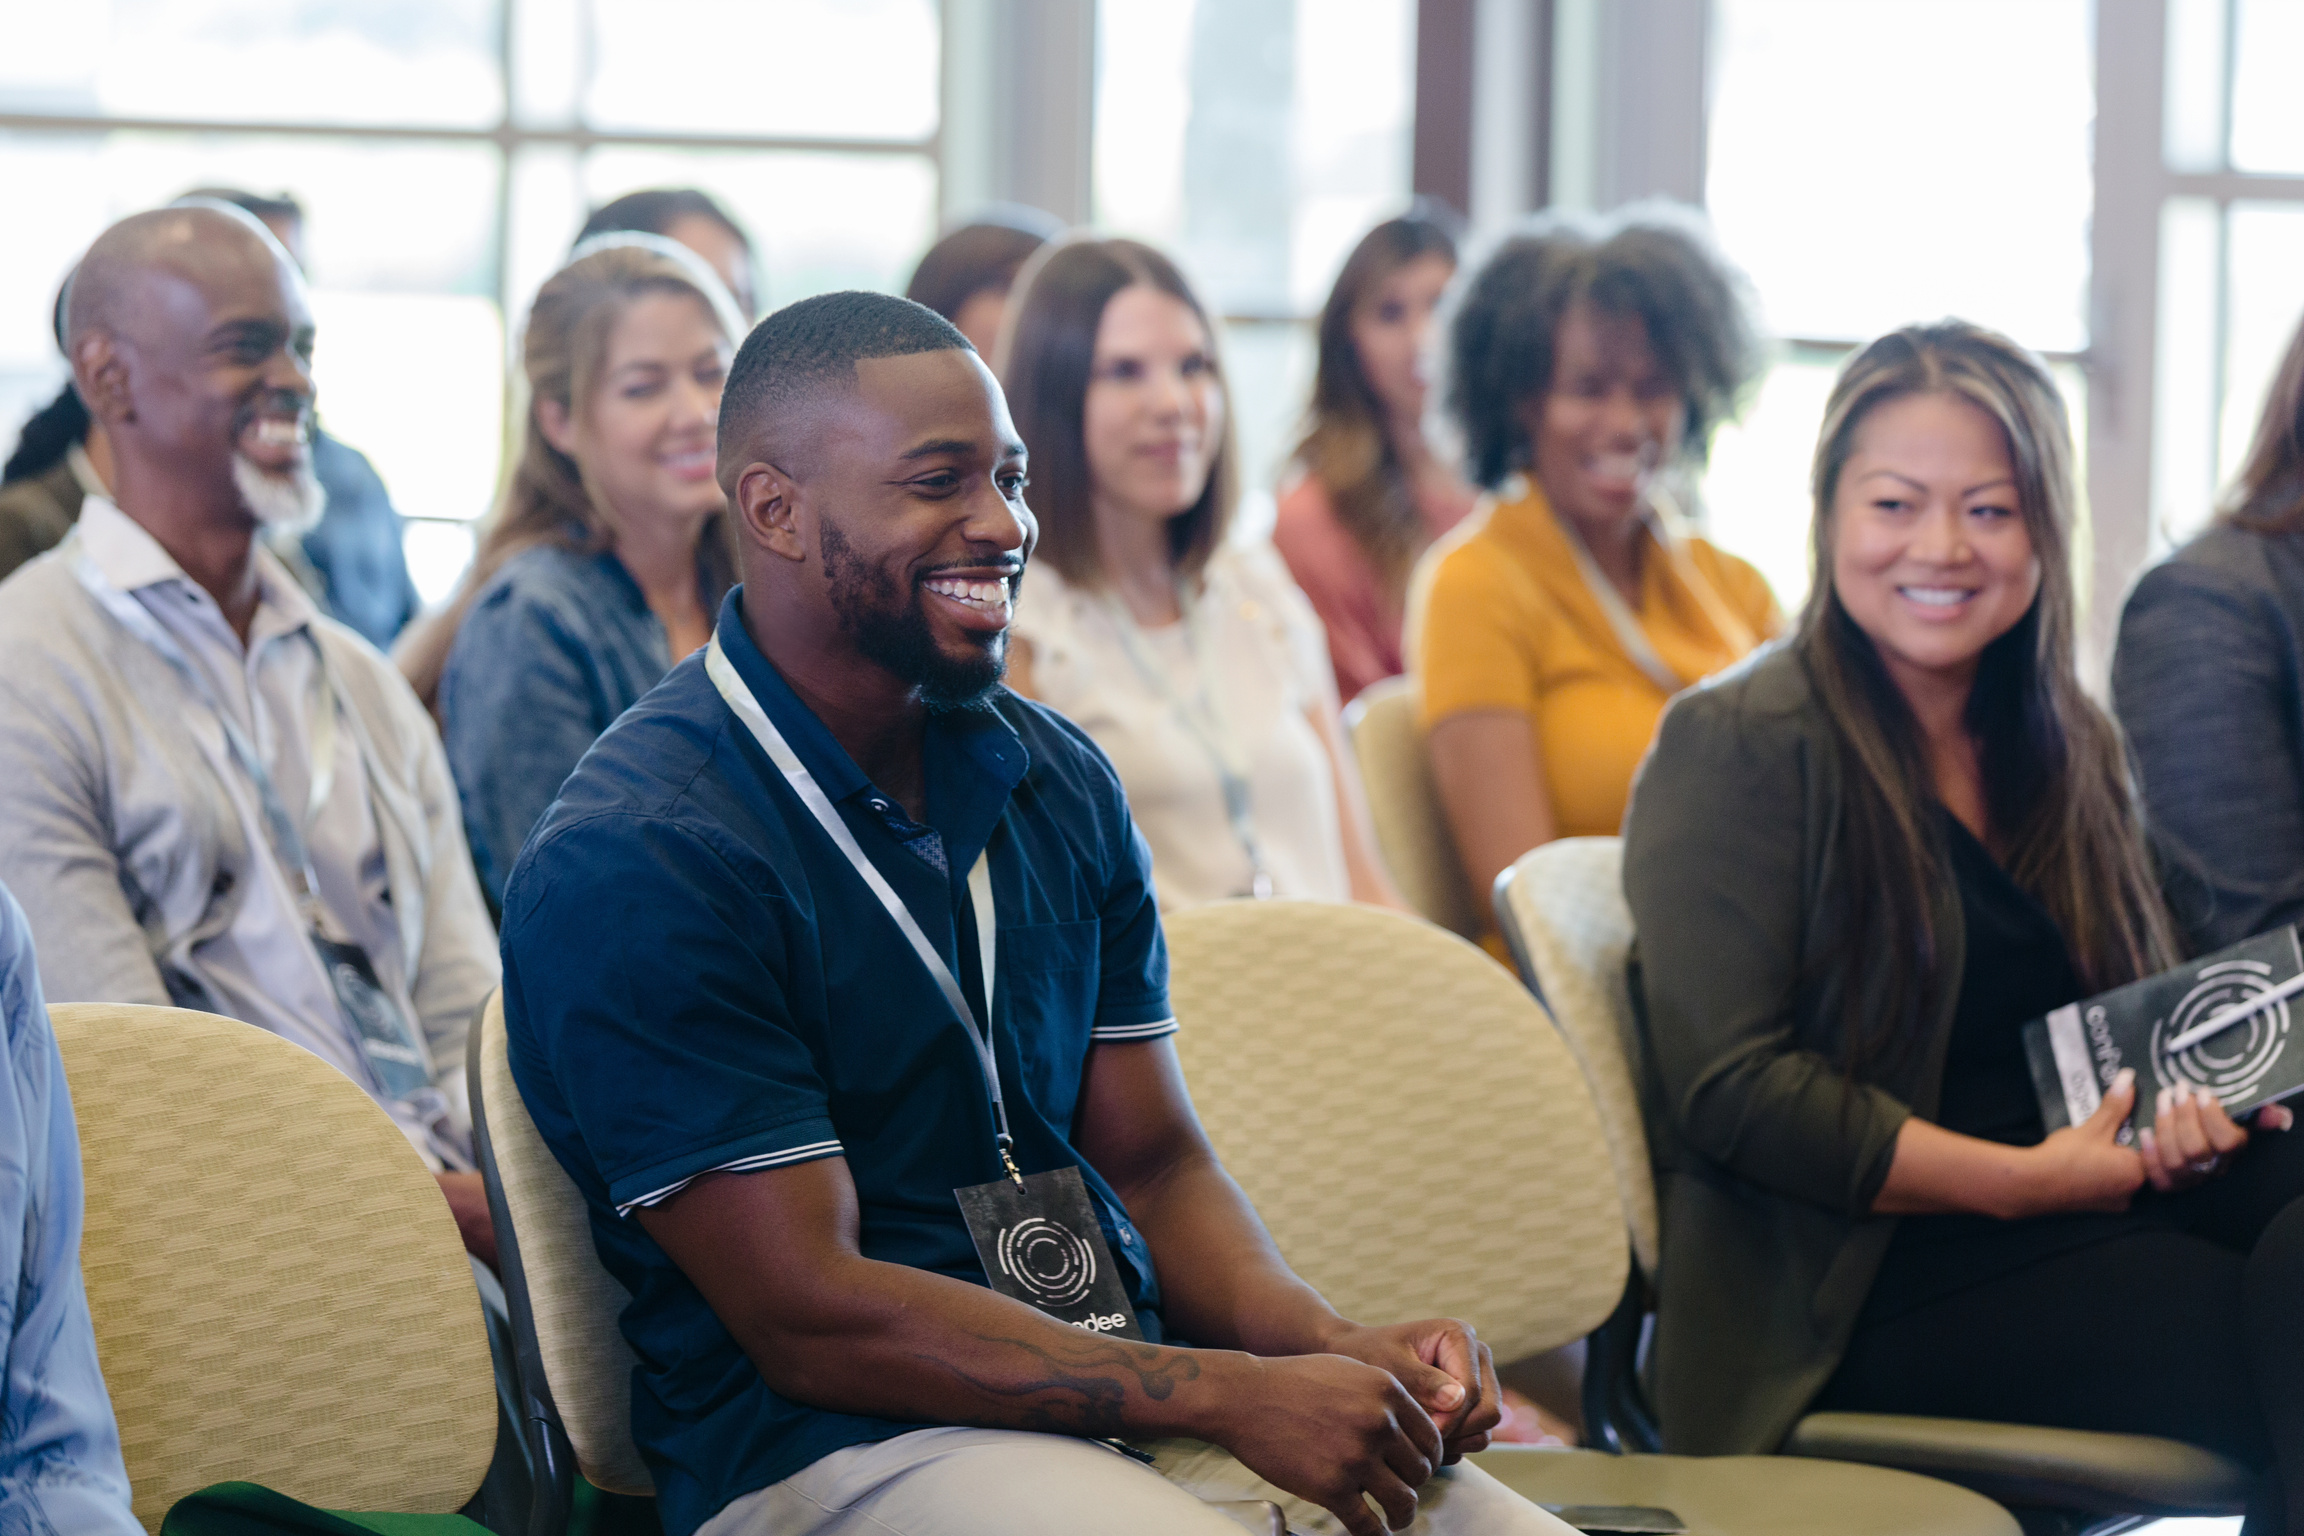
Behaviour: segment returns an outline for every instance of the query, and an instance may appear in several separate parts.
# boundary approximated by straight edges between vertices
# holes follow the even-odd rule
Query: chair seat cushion
[[[1467,1458],[1532,1501],[1553,1505],[1622,1505],[1659,1507],[1676,1513],[1692,1536],[2020,1536],[2014,1517],[1985,1497],[1934,1479],[1883,1468],[1777,1456],[1692,1457],[1668,1455],[1615,1456],[1595,1451],[1501,1446]]]
[[[1834,1412],[1811,1414],[1796,1425],[1784,1448],[1788,1454],[1901,1468],[1956,1482],[2008,1504],[2069,1509],[2105,1514],[2226,1515],[2242,1513],[2254,1478],[2248,1469],[2205,1448],[2165,1438],[1929,1417]]]

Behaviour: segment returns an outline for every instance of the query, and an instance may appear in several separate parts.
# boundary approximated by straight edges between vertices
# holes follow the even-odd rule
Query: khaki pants
[[[1088,1440],[1022,1431],[947,1427],[925,1429],[836,1451],[780,1483],[736,1499],[700,1528],[696,1536],[1127,1536],[1240,1536],[1241,1528],[1208,1503],[1266,1499],[1281,1506],[1291,1530],[1310,1536],[1342,1536],[1343,1529],[1327,1512],[1267,1484],[1226,1452],[1194,1440],[1147,1441],[1157,1465],[1148,1467]],[[1571,1529],[1469,1464],[1439,1472],[1421,1491],[1412,1536],[1561,1536]]]

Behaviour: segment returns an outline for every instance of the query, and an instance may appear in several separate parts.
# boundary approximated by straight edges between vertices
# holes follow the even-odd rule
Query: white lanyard
[[[1117,599],[1103,600],[1125,653],[1145,682],[1164,698],[1173,713],[1200,746],[1217,774],[1229,824],[1251,867],[1250,895],[1262,899],[1273,895],[1273,883],[1254,828],[1251,765],[1216,702],[1209,682],[1209,668],[1201,645],[1197,602],[1180,582],[1177,596],[1188,653],[1192,660],[1197,688],[1194,696],[1188,700],[1145,648],[1134,618]]]
[[[1688,684],[1660,656],[1612,580],[1600,571],[1576,529],[1563,517],[1559,521],[1582,580],[1609,623],[1622,649],[1640,670],[1668,695],[1679,693]]]
[[[1583,580],[1631,661],[1668,695],[1679,692],[1690,684],[1664,661],[1613,583],[1601,572],[1575,527],[1566,518],[1557,518]],[[1718,598],[1707,579],[1687,560],[1678,531],[1660,507],[1641,518],[1661,557],[1669,563],[1723,642],[1741,656],[1752,649],[1757,637]]]
[[[960,983],[900,897],[862,849],[824,791],[769,718],[724,651],[716,630],[706,652],[706,670],[721,696],[884,907],[934,981],[974,1044],[997,1123],[997,1145],[1006,1173],[1021,1186],[1022,1176],[1017,1166],[992,1041],[996,962],[997,922],[987,852],[979,855],[968,875],[984,989],[984,1012],[980,1023]]]
[[[320,680],[320,700],[312,712],[309,789],[302,821],[291,816],[257,750],[217,695],[207,676],[132,595],[113,589],[84,553],[75,574],[117,620],[170,663],[217,719],[231,756],[253,785],[270,846],[296,900],[300,916],[315,932],[329,936],[305,833],[331,794],[336,765],[338,695],[325,651],[307,629],[305,636],[312,646]]]

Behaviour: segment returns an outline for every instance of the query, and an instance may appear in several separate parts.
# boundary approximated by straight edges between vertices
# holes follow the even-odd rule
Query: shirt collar
[[[83,493],[83,498],[94,496],[108,498],[108,489],[97,472],[82,443],[70,444],[65,461],[75,481]]]
[[[987,841],[1011,793],[1029,768],[1029,755],[1014,728],[994,710],[980,709],[935,715],[929,719],[924,758],[931,822],[944,837],[956,871],[964,871]],[[724,652],[805,768],[834,803],[877,790],[829,730],[800,699],[754,643],[742,619],[743,586],[732,589],[722,604],[717,630]]]
[[[206,595],[150,532],[129,516],[107,495],[90,495],[84,500],[75,531],[81,548],[108,585],[125,594],[169,582],[181,582]],[[289,632],[309,625],[319,614],[310,597],[260,539],[256,555],[259,581],[259,618],[251,630],[251,646],[265,636]]]

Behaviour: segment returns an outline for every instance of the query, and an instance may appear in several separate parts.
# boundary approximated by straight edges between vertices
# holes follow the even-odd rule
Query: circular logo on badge
[[[2228,1104],[2245,1100],[2283,1055],[2290,1031],[2292,1015],[2284,998],[2174,1056],[2164,1054],[2160,1045],[2226,1009],[2262,996],[2272,990],[2271,967],[2255,961],[2231,961],[2205,967],[2169,1017],[2155,1024],[2151,1044],[2155,1073],[2164,1087],[2184,1084],[2212,1091]]]
[[[1001,1231],[996,1244],[999,1267],[1042,1306],[1071,1306],[1087,1296],[1097,1276],[1093,1247],[1062,1224],[1042,1217],[1031,1217]]]

